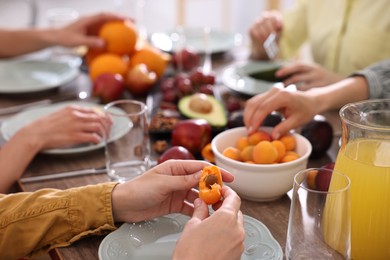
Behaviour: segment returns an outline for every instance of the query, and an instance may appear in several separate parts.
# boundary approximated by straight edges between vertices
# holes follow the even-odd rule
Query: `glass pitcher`
[[[336,160],[335,169],[349,176],[351,183],[351,253],[352,259],[390,259],[390,99],[384,99],[382,100],[371,100],[349,104],[343,107],[340,111],[340,115],[342,122],[342,144],[338,156]]]

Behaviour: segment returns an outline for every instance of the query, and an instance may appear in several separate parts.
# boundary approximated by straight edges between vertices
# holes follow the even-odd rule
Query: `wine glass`
[[[288,227],[286,246],[286,259],[350,259],[350,245],[351,227],[350,204],[350,181],[347,176],[331,169],[319,168],[304,169],[295,175],[294,181]]]

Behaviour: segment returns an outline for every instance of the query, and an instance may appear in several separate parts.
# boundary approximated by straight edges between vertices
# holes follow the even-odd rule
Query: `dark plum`
[[[232,113],[230,115],[228,119],[228,128],[232,128],[245,126],[244,125],[243,116],[243,112],[242,110],[240,111],[235,111]]]
[[[301,130],[301,135],[308,139],[312,146],[312,152],[310,156],[311,159],[316,159],[321,157],[326,154],[327,150],[329,149],[332,144],[333,138],[333,129],[329,122],[328,122],[322,118],[318,119],[316,117],[308,123],[303,126]]]
[[[283,119],[281,115],[278,113],[274,113],[269,114],[264,120],[262,124],[263,126],[274,127],[279,124],[282,120]]]

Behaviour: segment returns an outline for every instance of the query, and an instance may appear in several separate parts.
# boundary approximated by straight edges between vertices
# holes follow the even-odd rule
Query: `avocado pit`
[[[207,97],[207,95],[200,93],[199,93],[192,96],[189,103],[189,108],[193,111],[198,113],[207,114],[211,112],[213,108],[213,104],[211,103]]]

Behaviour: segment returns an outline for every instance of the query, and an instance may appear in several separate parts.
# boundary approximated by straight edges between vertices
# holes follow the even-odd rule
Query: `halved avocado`
[[[227,122],[227,118],[225,110],[221,102],[211,95],[198,93],[186,96],[180,99],[178,104],[178,108],[181,114],[189,118],[198,118],[205,119],[211,126],[216,127],[222,127],[226,126]]]

